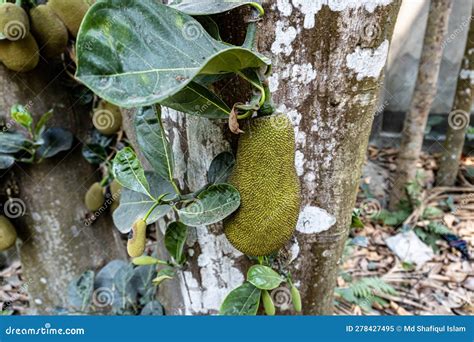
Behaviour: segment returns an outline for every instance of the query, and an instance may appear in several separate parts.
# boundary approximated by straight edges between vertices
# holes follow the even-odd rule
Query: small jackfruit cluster
[[[15,243],[17,236],[16,230],[12,224],[8,219],[8,218],[2,215],[0,215],[0,251],[4,251],[13,246]]]
[[[298,218],[300,203],[300,187],[294,164],[295,144],[293,127],[285,114],[273,115],[250,120],[244,129],[245,133],[240,136],[235,166],[229,182],[239,190],[241,198],[241,206],[234,214],[224,221],[224,228],[227,238],[236,249],[250,256],[264,256],[272,254],[284,246],[293,234]]]
[[[121,129],[122,125],[122,116],[120,108],[104,100],[101,100],[96,107],[93,112],[93,117],[92,119],[94,127],[101,133],[105,135],[111,135],[117,133]]]
[[[103,205],[105,201],[104,189],[103,188],[99,182],[93,183],[86,193],[84,202],[86,207],[89,211],[94,212],[100,209]]]
[[[110,187],[110,191],[112,198],[113,201],[111,205],[111,211],[112,213],[117,209],[120,204],[120,199],[122,188],[122,187],[115,179],[111,182]]]
[[[20,6],[9,2],[0,4],[0,34],[4,39],[0,39],[0,61],[9,69],[18,72],[29,72],[37,66],[40,54],[47,58],[53,58],[59,56],[66,50],[68,41],[68,29],[72,36],[76,38],[81,22],[89,7],[88,3],[84,0],[50,0],[46,5],[42,4],[31,8],[28,13]]]
[[[134,258],[140,256],[144,253],[145,249],[146,239],[146,223],[143,219],[139,219],[134,223],[131,231],[129,237],[127,244],[127,251],[130,257]]]

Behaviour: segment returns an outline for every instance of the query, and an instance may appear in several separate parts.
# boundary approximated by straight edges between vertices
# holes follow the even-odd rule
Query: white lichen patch
[[[300,252],[300,247],[297,239],[295,237],[294,242],[289,249],[289,252],[290,254],[288,263],[292,263],[298,256]]]
[[[277,55],[282,53],[288,56],[292,53],[293,49],[292,47],[292,43],[295,39],[297,35],[297,31],[295,27],[291,26],[285,27],[285,24],[281,21],[276,22],[275,35],[275,40],[270,48],[272,52]]]
[[[300,232],[306,234],[315,234],[320,233],[329,229],[336,223],[336,218],[325,210],[321,208],[314,206],[307,205],[309,206],[304,207],[299,216],[296,229]]]
[[[297,150],[295,153],[295,165],[296,171],[298,176],[302,176],[304,173],[305,160],[304,155],[300,150]]]
[[[304,16],[304,20],[303,27],[306,29],[312,29],[315,25],[315,17],[317,13],[321,10],[323,4],[325,4],[325,1],[299,0],[293,0],[293,4]]]
[[[357,80],[360,81],[367,77],[378,78],[382,70],[385,65],[388,54],[389,46],[388,40],[385,40],[378,48],[374,49],[356,47],[354,52],[346,56],[346,63],[347,67],[355,72],[357,76]]]
[[[282,16],[290,16],[292,12],[293,9],[291,4],[289,0],[277,0],[277,7]]]
[[[379,6],[385,6],[390,4],[394,0],[363,0],[365,1],[357,0],[323,0],[322,2],[327,4],[332,11],[342,11],[348,9],[356,9],[361,7],[365,8],[368,12],[373,13],[375,9]],[[320,2],[321,0],[315,1]]]
[[[191,272],[185,272],[184,278],[186,285],[182,286],[184,302],[184,306],[187,314],[207,314],[217,312],[222,302],[230,290],[242,284],[245,279],[242,273],[234,264],[235,260],[243,254],[235,249],[228,241],[224,235],[214,235],[209,233],[206,227],[197,227],[198,242],[201,249],[201,253],[198,258],[198,263],[201,281],[200,285],[197,280],[193,278]]]

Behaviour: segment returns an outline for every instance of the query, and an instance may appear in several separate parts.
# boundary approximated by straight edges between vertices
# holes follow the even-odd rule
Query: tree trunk
[[[474,21],[471,17],[469,30],[464,55],[461,63],[453,106],[452,110],[448,117],[448,124],[445,143],[436,180],[438,185],[443,186],[453,186],[456,180],[459,168],[460,160],[469,123],[472,104],[472,93],[474,81],[473,72],[474,74]]]
[[[302,294],[304,314],[330,314],[332,307],[332,297],[340,256],[348,233],[357,190],[379,92],[381,78],[400,1],[374,0],[323,5],[319,2],[287,1],[273,1],[266,5],[266,14],[258,30],[257,44],[259,51],[270,56],[275,64],[269,82],[279,109],[293,120],[297,142],[296,168],[302,184],[302,208],[295,238],[286,248],[289,260],[294,259],[290,267],[294,279]],[[225,237],[221,223],[208,227],[200,227],[192,230],[192,236],[187,242],[188,264],[175,280],[160,285],[159,296],[168,314],[215,314],[226,295],[244,281],[250,261],[229,244]],[[175,155],[177,178],[182,189],[197,190],[206,183],[206,173],[213,157],[222,151],[232,149],[225,123],[199,118],[164,109],[163,113]],[[282,314],[291,306],[285,303],[287,292],[278,289],[272,293]]]
[[[447,32],[449,16],[452,8],[453,0],[432,0],[428,16],[428,21],[425,34],[417,79],[414,92],[409,111],[406,117],[402,134],[400,149],[397,162],[397,169],[391,194],[389,205],[392,210],[396,208],[401,199],[406,198],[405,188],[408,183],[415,179],[417,168],[416,166],[421,152],[425,130],[431,106],[436,94],[437,81],[442,57],[443,47],[443,41]]]
[[[124,246],[111,221],[110,214],[104,213],[92,226],[85,223],[87,211],[82,201],[88,188],[99,177],[81,155],[82,142],[76,139],[71,150],[60,154],[39,164],[29,165],[21,164],[8,172],[14,172],[19,185],[20,198],[16,199],[20,210],[23,215],[14,221],[22,241],[19,245],[19,250],[33,313],[54,314],[58,308],[67,308],[67,288],[70,281],[88,269],[96,270],[112,259],[125,258]],[[67,94],[71,91],[63,86],[63,70],[42,64],[33,72],[26,74],[15,74],[0,65],[0,88],[4,97],[0,100],[0,112],[9,114],[11,105],[18,103],[26,105],[38,121],[39,116],[53,107],[56,113],[49,124],[71,130],[78,139],[84,138],[87,128],[91,127],[91,120],[87,108],[83,108]]]

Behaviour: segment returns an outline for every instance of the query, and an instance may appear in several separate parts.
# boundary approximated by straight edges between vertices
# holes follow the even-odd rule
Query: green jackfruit
[[[93,118],[93,124],[96,129],[100,132],[105,135],[109,135],[114,134],[119,131],[122,125],[122,117],[121,113],[120,108],[112,104],[102,100],[94,111]]]
[[[275,315],[275,306],[271,297],[267,290],[263,290],[262,293],[262,299],[263,305],[266,315],[272,316]]]
[[[295,311],[300,312],[302,311],[302,306],[301,297],[300,293],[297,288],[293,285],[291,288],[291,295],[292,301]]]
[[[112,197],[113,201],[111,205],[111,211],[114,212],[119,205],[120,203],[120,197],[122,189],[122,187],[115,179],[111,182],[110,186],[110,190]]]
[[[11,41],[17,41],[26,38],[30,30],[30,26],[28,16],[26,12],[21,7],[16,5],[12,3],[4,3],[0,5],[0,33],[7,39]]]
[[[130,233],[129,238],[127,244],[127,251],[130,257],[134,258],[140,256],[144,253],[145,249],[146,239],[146,223],[143,219],[138,219],[134,224]]]
[[[286,115],[279,114],[274,116],[268,116],[250,120],[244,128],[245,133],[240,136],[235,168],[229,180],[239,191],[241,196],[241,206],[234,214],[224,221],[225,234],[233,246],[245,254],[252,256],[263,256],[271,254],[282,248],[293,234],[298,218],[300,202],[300,187],[294,164],[295,144],[293,127]]]
[[[0,216],[0,251],[2,251],[6,250],[12,246],[13,246],[16,240],[17,236],[16,230],[12,224],[5,216],[1,215]]]
[[[96,211],[100,209],[103,205],[105,200],[103,189],[99,182],[95,182],[97,183],[92,184],[90,188],[88,190],[85,196],[85,202],[86,208],[90,211]]]
[[[67,28],[59,18],[52,10],[51,8],[45,5],[40,5],[31,9],[29,13],[31,20],[31,29],[32,33],[38,42],[41,49],[41,54],[47,58],[51,58],[56,57],[66,50],[68,41],[68,35]]]
[[[26,38],[16,41],[0,40],[0,60],[8,69],[19,72],[25,72],[30,71],[36,67],[39,61],[39,49],[34,37],[29,33]]]
[[[74,38],[77,37],[78,32],[82,21],[89,7],[85,0],[49,0],[47,4],[56,14],[60,18]]]

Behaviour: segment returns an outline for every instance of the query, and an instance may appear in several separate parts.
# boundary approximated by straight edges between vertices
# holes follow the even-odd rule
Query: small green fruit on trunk
[[[4,3],[0,5],[0,33],[8,40],[13,41],[17,41],[26,38],[30,30],[30,26],[28,17],[27,13],[23,9],[23,8],[12,3]]]
[[[15,229],[11,222],[5,216],[1,215],[0,216],[0,251],[4,251],[6,250],[14,245],[17,237],[17,234]]]
[[[275,315],[275,310],[276,312],[275,306],[271,297],[267,290],[263,290],[262,293],[262,300],[264,308],[266,315],[272,316]]]
[[[37,65],[39,61],[39,48],[33,36],[29,32],[26,38],[16,41],[10,41],[6,39],[0,41],[0,61],[9,69],[18,72],[25,72],[33,70]]]
[[[144,253],[145,249],[146,239],[146,223],[143,219],[138,219],[133,225],[127,244],[127,251],[130,257],[134,258],[140,256]]]
[[[53,58],[58,56],[66,50],[68,41],[68,35],[67,28],[59,18],[52,10],[51,8],[45,5],[40,5],[31,9],[29,13],[31,20],[31,32],[38,42],[41,49],[40,54],[47,58]]]
[[[100,209],[103,205],[105,200],[103,189],[100,183],[96,182],[90,187],[85,196],[85,202],[86,208],[90,211],[96,211]]]

